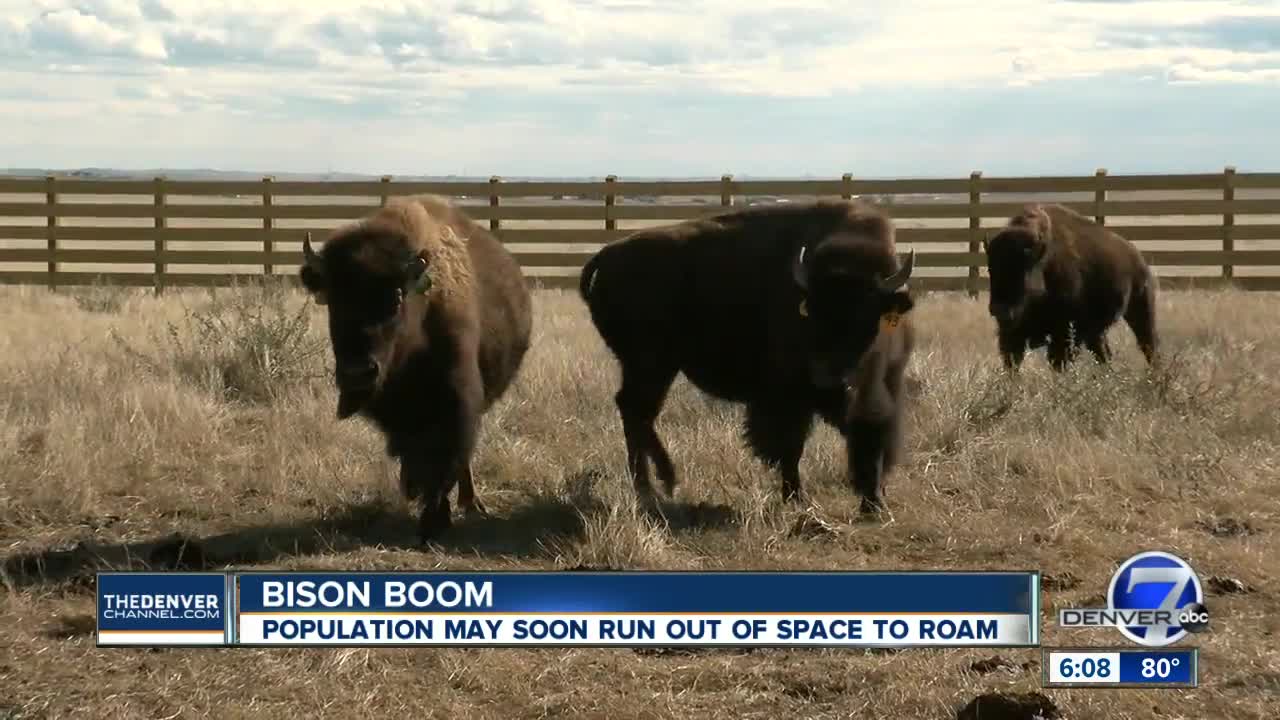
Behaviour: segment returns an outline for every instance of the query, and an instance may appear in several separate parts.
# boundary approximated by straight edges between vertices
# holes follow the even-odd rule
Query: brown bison
[[[470,514],[484,514],[484,506],[475,495],[470,464],[481,416],[506,390],[518,372],[531,339],[531,299],[518,263],[495,237],[445,200],[433,197],[395,198],[362,220],[336,231],[316,253],[306,235],[300,279],[318,303],[327,307],[338,394],[337,417],[342,420],[358,413],[372,421],[385,436],[387,454],[400,460],[400,488],[409,500],[421,499],[420,534],[424,542],[452,524],[448,494],[457,482],[459,505]]]
[[[913,345],[913,328],[907,315],[915,305],[907,289],[915,253],[901,264],[895,251],[893,222],[876,208],[862,203],[824,201],[750,208],[668,226],[641,230],[602,249],[584,265],[579,288],[595,326],[621,366],[621,386],[615,397],[622,420],[629,470],[642,502],[653,501],[647,459],[652,461],[669,497],[676,486],[676,471],[653,426],[670,386],[681,371],[696,387],[713,396],[746,405],[744,439],[759,459],[781,472],[783,497],[793,501],[802,495],[798,465],[816,414],[841,432],[847,443],[850,482],[861,497],[862,511],[880,510],[882,477],[894,466],[900,449],[904,373]]]
[[[1155,325],[1156,280],[1136,247],[1120,235],[1062,205],[1028,205],[1022,213],[1014,217],[992,239],[983,241],[990,278],[989,311],[997,323],[998,346],[1005,368],[1018,369],[1028,347],[1035,349],[1047,344],[1050,365],[1061,372],[1073,358],[1082,343],[1104,364],[1113,354],[1106,338],[1107,329],[1122,316],[1133,332],[1149,364],[1154,361],[1158,341]]]

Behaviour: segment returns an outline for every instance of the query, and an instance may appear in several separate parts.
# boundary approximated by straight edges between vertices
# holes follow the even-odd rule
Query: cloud
[[[1197,66],[1191,63],[1180,63],[1169,68],[1166,74],[1167,82],[1178,84],[1260,83],[1268,84],[1280,81],[1280,65],[1269,67],[1239,68],[1206,68]]]
[[[724,0],[695,3],[582,3],[571,0],[375,0],[348,4],[286,0],[265,4],[241,0],[217,5],[189,0],[45,0],[44,9],[11,11],[0,29],[0,46],[11,58],[106,63],[122,57],[190,68],[252,67],[281,76],[324,69],[331,76],[396,75],[407,85],[424,76],[449,74],[462,84],[517,87],[594,84],[651,87],[671,82],[775,96],[822,95],[859,88],[908,84],[944,87],[957,83],[996,83],[1170,67],[1173,53],[1225,51],[1237,62],[1243,55],[1280,54],[1280,8],[1253,3],[1237,4],[1189,0],[1161,3],[1158,16],[1147,2],[1047,2],[1034,11],[1018,0],[992,0],[979,8],[957,0],[911,0],[871,12],[850,6],[776,1],[746,6]],[[1205,55],[1196,61],[1207,66],[1223,65],[1224,59]]]
[[[162,36],[152,31],[132,32],[115,25],[108,19],[73,8],[68,8],[45,12],[24,28],[32,49],[62,56],[124,56],[147,60],[164,60],[167,56]]]
[[[1110,46],[1149,49],[1170,48],[1214,49],[1243,53],[1274,53],[1280,50],[1280,15],[1255,17],[1224,17],[1192,23],[1164,24],[1143,23],[1122,25],[1107,30],[1099,39]]]
[[[221,128],[265,134],[251,157],[361,159],[371,168],[401,159],[394,142],[370,139],[372,133],[426,138],[405,162],[433,167],[525,157],[553,164],[649,164],[683,146],[691,156],[665,162],[711,167],[721,173],[732,154],[753,154],[765,165],[853,153],[841,166],[869,157],[885,163],[943,162],[961,138],[979,137],[992,126],[990,106],[968,106],[974,97],[1014,106],[1037,97],[1015,120],[1035,123],[1046,147],[1077,149],[1082,141],[1059,107],[1074,103],[1095,108],[1100,118],[1116,118],[1105,103],[1125,102],[1107,88],[1122,82],[1149,107],[1160,92],[1219,93],[1264,103],[1274,115],[1280,102],[1252,92],[1280,84],[1280,2],[1184,0],[988,0],[903,0],[874,8],[799,0],[677,2],[673,0],[272,0],[0,0],[0,62],[7,92],[26,109],[74,118],[73,109],[112,116],[69,138],[7,112],[10,149],[59,154],[101,135],[93,147],[110,148],[109,132],[137,140],[152,152],[181,156],[210,142],[249,143]],[[869,150],[856,138],[898,143]],[[1135,129],[1113,127],[1096,131],[1138,135]]]

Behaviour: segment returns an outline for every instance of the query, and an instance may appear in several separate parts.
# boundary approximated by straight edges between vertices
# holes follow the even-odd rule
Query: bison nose
[[[376,379],[378,372],[378,367],[376,363],[368,359],[343,362],[338,369],[340,380],[346,384],[357,386],[370,385]]]
[[[810,374],[813,384],[820,389],[828,389],[838,386],[843,380],[840,373],[834,370],[829,362],[821,360],[814,360],[810,362]]]
[[[989,312],[991,316],[998,320],[1007,321],[1014,319],[1014,311],[1012,307],[1005,305],[993,304],[989,306]]]

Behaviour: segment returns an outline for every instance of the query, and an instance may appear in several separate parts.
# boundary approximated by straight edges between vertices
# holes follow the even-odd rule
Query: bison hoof
[[[452,519],[448,503],[443,503],[433,508],[424,508],[419,518],[419,539],[424,544],[436,539],[451,527]]]
[[[865,497],[861,499],[860,508],[861,513],[865,515],[875,515],[881,513],[886,509],[882,499],[876,498],[869,498]]]
[[[674,494],[676,486],[676,482],[674,478],[662,478],[662,485],[666,499],[674,499]]]
[[[478,498],[473,498],[470,502],[464,505],[464,512],[467,517],[482,518],[490,517],[487,509]]]
[[[797,505],[806,503],[807,499],[806,493],[797,488],[795,489],[785,489],[783,492],[783,498],[784,502]]]
[[[652,490],[647,491],[637,490],[636,495],[637,508],[645,512],[660,512],[661,506],[660,500]]]

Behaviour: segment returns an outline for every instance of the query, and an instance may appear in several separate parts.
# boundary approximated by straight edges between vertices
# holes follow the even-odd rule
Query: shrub
[[[131,355],[156,372],[177,372],[179,376],[229,400],[249,403],[272,402],[288,389],[322,374],[323,370],[319,362],[326,349],[325,338],[313,335],[310,320],[311,302],[278,281],[266,281],[220,290],[210,288],[207,302],[195,307],[179,297],[182,309],[181,320],[167,322],[162,333],[153,336],[149,348],[161,347],[163,356],[132,346],[113,331],[113,338]]]
[[[135,288],[123,287],[100,282],[96,282],[89,286],[70,289],[69,293],[79,309],[85,312],[112,314],[119,313],[127,301],[138,293]]]

